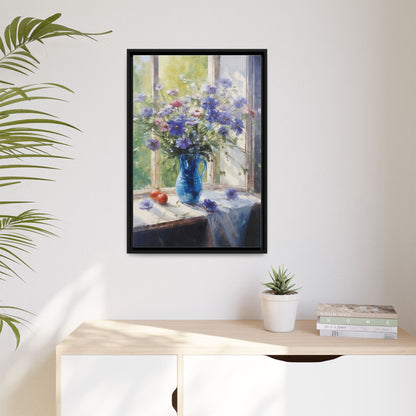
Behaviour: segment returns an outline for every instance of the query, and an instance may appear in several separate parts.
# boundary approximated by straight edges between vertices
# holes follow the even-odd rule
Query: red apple
[[[149,196],[151,196],[149,197],[153,199],[157,199],[157,198],[161,193],[162,192],[158,189],[156,190],[155,190],[151,192],[150,192]]]
[[[157,196],[157,201],[158,203],[163,205],[167,203],[168,199],[168,196],[164,193],[162,193]]]

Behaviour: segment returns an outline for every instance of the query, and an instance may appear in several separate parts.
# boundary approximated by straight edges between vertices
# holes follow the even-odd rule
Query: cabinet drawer
[[[184,385],[184,416],[228,416],[232,415],[245,416],[301,416],[307,414],[323,416],[336,416],[365,415],[390,416],[396,414],[402,416],[414,416],[416,412],[416,402],[413,397],[416,373],[416,356],[399,356],[343,356],[329,361],[314,363],[288,363],[264,356],[185,356],[183,363]]]
[[[136,355],[110,356],[102,355],[98,356],[90,355],[62,355],[61,360],[61,416],[138,416],[142,415],[151,416],[175,416],[176,413],[172,406],[172,394],[177,385],[177,356]]]

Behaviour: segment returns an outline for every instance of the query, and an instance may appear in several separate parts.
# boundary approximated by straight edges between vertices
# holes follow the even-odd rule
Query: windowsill
[[[207,191],[211,191],[216,190],[214,191],[224,192],[231,187],[243,195],[246,194],[253,195],[260,198],[260,193],[247,192],[247,187],[226,185],[220,184],[213,184],[203,183],[203,192]],[[133,198],[136,199],[136,198],[149,197],[149,193],[155,188],[148,187],[150,188],[146,188],[137,190],[133,190]],[[162,193],[166,193],[168,196],[172,195],[176,196],[176,192],[175,187],[163,187],[159,188]]]

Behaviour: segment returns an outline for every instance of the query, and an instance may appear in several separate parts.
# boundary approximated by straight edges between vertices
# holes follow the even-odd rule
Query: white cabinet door
[[[61,416],[173,416],[177,414],[172,406],[172,395],[177,385],[177,356],[114,356],[62,355],[61,360]]]
[[[416,401],[414,395],[414,389],[416,378],[416,356],[345,356],[330,361],[315,363],[287,363],[263,356],[184,356],[184,416],[299,416],[308,415],[331,416],[371,415],[384,416],[416,416]]]
[[[288,363],[286,398],[286,416],[294,416],[308,414],[316,414],[320,416],[336,416],[366,415],[389,416],[395,415],[406,416],[416,416],[415,386],[416,378],[416,356],[395,356],[344,356],[331,361],[319,363]]]
[[[183,374],[184,378],[183,395],[183,402],[184,416],[277,416],[284,415],[285,364],[263,356],[183,356]]]

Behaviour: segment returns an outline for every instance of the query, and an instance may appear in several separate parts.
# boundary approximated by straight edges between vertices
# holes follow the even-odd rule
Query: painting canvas
[[[127,50],[127,252],[234,252],[263,253],[267,251],[266,238],[266,50]]]

